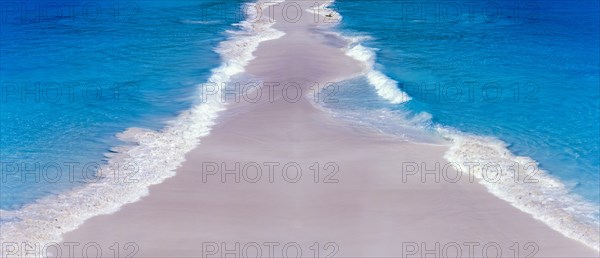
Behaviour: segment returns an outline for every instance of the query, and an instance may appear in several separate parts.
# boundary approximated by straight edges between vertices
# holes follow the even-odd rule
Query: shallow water
[[[580,240],[592,247],[597,247],[600,194],[600,112],[599,39],[598,2],[536,1],[526,2],[500,1],[476,2],[426,1],[419,3],[400,1],[385,1],[374,4],[370,1],[337,1],[332,7],[345,18],[337,28],[350,44],[346,53],[368,65],[369,69],[363,81],[357,80],[342,82],[344,104],[327,105],[337,116],[410,140],[423,141],[428,134],[448,139],[451,147],[444,158],[468,171],[464,164],[473,163],[480,164],[472,172],[490,192],[568,236]],[[490,165],[498,169],[493,173],[499,176],[500,181],[485,180]],[[366,103],[363,92],[377,93],[379,99],[368,98]],[[522,181],[529,177],[536,181]]]
[[[511,150],[501,161],[530,159],[552,177],[542,178],[550,185],[559,185],[559,191],[528,188],[520,190],[541,193],[541,202],[561,194],[556,206],[567,209],[576,205],[575,217],[589,219],[596,224],[600,165],[600,116],[597,2],[587,1],[574,5],[567,1],[521,2],[480,2],[473,13],[465,12],[464,3],[430,1],[418,6],[402,1],[339,1],[333,6],[344,18],[338,29],[350,44],[347,54],[370,65],[368,76],[344,82],[339,104],[329,106],[336,115],[408,140],[440,144],[443,137],[475,142],[480,148],[455,150],[446,156],[451,160],[463,154],[479,160],[490,160],[482,152]],[[168,137],[185,132],[187,127],[207,133],[204,126],[190,125],[190,121],[205,119],[210,122],[216,109],[193,108],[200,100],[199,87],[222,62],[214,49],[228,36],[225,31],[244,18],[237,13],[243,1],[187,1],[146,1],[129,5],[100,7],[106,9],[97,21],[75,15],[53,20],[22,18],[16,15],[4,20],[1,33],[2,119],[1,129],[2,185],[0,189],[0,210],[16,210],[35,201],[96,180],[93,173],[116,153],[123,153],[121,140],[129,140],[141,147],[133,152],[138,162],[145,157],[144,151],[167,150]],[[235,35],[244,46],[264,39],[246,31]],[[246,49],[224,52],[241,55],[230,58],[244,60],[248,58]],[[505,195],[503,186],[489,189],[511,200],[520,195]],[[145,165],[146,172],[156,170],[152,152]],[[239,68],[236,64],[217,71],[218,76],[226,74]],[[490,6],[503,10],[498,17],[490,18]],[[434,12],[419,13],[428,3]],[[553,214],[536,214],[544,218],[552,218]],[[331,39],[339,44],[339,36],[334,34]],[[451,10],[460,10],[460,15],[451,15]],[[554,176],[562,181],[554,184]]]
[[[39,13],[4,15],[1,34],[1,65],[2,91],[1,134],[2,180],[0,208],[6,210],[15,209],[49,194],[61,192],[83,182],[95,181],[94,172],[106,161],[104,156],[112,147],[122,144],[115,135],[132,126],[154,129],[162,128],[168,120],[198,101],[197,89],[199,84],[206,81],[212,69],[220,65],[219,55],[213,51],[218,43],[226,38],[225,30],[234,28],[230,25],[240,20],[239,7],[244,1],[231,1],[225,8],[216,1],[142,1],[127,3],[116,6],[107,2],[97,2],[102,11],[96,17],[81,11],[87,2],[75,7],[72,15],[68,15],[69,1],[37,1],[26,7],[33,9],[37,6]],[[64,14],[56,19],[55,10],[60,10]],[[213,12],[222,8],[226,13]]]
[[[428,1],[416,6],[410,1],[388,1],[375,5],[368,1],[337,1],[333,7],[345,17],[339,27],[346,35],[371,36],[362,45],[376,49],[376,68],[398,82],[398,87],[412,99],[391,109],[416,113],[425,112],[430,113],[432,122],[470,133],[496,137],[508,143],[515,154],[531,157],[540,163],[541,167],[573,187],[573,191],[594,202],[599,202],[600,145],[599,42],[598,1],[535,1],[518,3],[520,16],[514,16],[515,1],[476,2],[480,8],[473,7],[473,15],[462,8],[462,16],[456,18],[449,13],[460,2],[440,1]],[[502,14],[493,19],[481,13],[485,6],[497,6]],[[435,13],[436,8],[449,12]]]

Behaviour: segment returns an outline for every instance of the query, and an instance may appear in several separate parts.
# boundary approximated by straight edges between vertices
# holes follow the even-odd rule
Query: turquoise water
[[[22,17],[20,12],[3,11],[0,44],[2,93],[0,114],[2,178],[0,190],[0,209],[7,210],[17,209],[44,196],[64,191],[85,182],[95,181],[94,174],[98,166],[106,162],[105,154],[111,152],[111,148],[121,144],[115,135],[130,127],[157,129],[198,100],[196,93],[199,84],[205,82],[211,70],[220,64],[219,56],[213,51],[218,43],[226,38],[225,31],[242,18],[237,10],[244,1],[228,1],[226,6],[218,1],[140,1],[117,4],[113,2],[93,2],[103,11],[94,13],[88,5],[88,13],[84,15],[81,9],[90,2],[57,1],[33,1],[28,8],[40,11]],[[68,5],[79,4],[69,16]],[[56,18],[56,7],[61,8],[62,16]],[[8,1],[2,8],[14,7]]]
[[[253,24],[246,24],[242,32],[227,34],[225,30],[238,30],[232,24],[243,20],[238,8],[248,1],[145,1],[122,3],[99,2],[100,16],[78,13],[38,18],[21,16],[20,12],[3,9],[1,36],[0,156],[1,160],[0,210],[18,210],[36,201],[93,181],[96,168],[106,163],[119,152],[119,133],[137,139],[138,149],[119,153],[135,154],[149,178],[147,185],[156,183],[169,175],[156,173],[157,168],[169,170],[153,157],[160,154],[170,166],[178,162],[177,154],[199,136],[204,135],[219,107],[199,106],[198,85],[215,76],[218,80],[227,81],[247,59],[254,43],[274,36],[268,32],[260,35],[250,31]],[[581,196],[596,207],[600,200],[600,131],[599,26],[597,1],[541,1],[519,2],[508,1],[474,2],[427,1],[416,5],[411,1],[338,1],[333,6],[344,18],[337,28],[346,36],[369,36],[359,44],[375,49],[376,82],[406,93],[412,99],[403,103],[396,101],[406,95],[393,95],[385,102],[371,86],[372,81],[361,78],[347,82],[341,94],[345,114],[364,124],[377,124],[380,130],[419,141],[435,141],[435,126],[450,127],[471,135],[489,136],[507,142],[512,153],[534,159],[544,171],[560,179],[571,193]],[[221,53],[229,65],[224,66],[215,49],[230,36],[234,38]],[[98,193],[86,188],[75,196],[100,198]],[[40,6],[67,8],[67,2],[41,2]],[[174,140],[180,142],[174,156],[165,155]],[[119,191],[143,191],[122,186]],[[23,219],[11,212],[11,222]],[[59,203],[41,203],[42,209]],[[570,208],[575,203],[565,203],[558,206]],[[155,130],[126,130],[135,127]],[[116,202],[106,197],[103,204]],[[384,79],[383,74],[398,83]],[[146,156],[145,151],[156,152]]]
[[[399,82],[399,87],[413,99],[390,109],[415,114],[426,112],[430,114],[432,123],[452,127],[468,133],[495,137],[509,144],[509,149],[517,155],[528,156],[540,163],[540,168],[561,179],[574,192],[597,204],[600,200],[600,139],[599,18],[597,1],[531,1],[527,2],[505,1],[456,2],[450,1],[424,1],[416,6],[414,2],[400,1],[337,1],[332,8],[344,15],[339,29],[348,35],[370,36],[371,40],[363,41],[363,45],[377,49],[377,69]],[[495,10],[500,10],[497,18]]]

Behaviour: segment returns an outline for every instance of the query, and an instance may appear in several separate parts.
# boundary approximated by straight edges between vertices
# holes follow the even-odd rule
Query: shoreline
[[[488,138],[452,132],[451,128],[435,128],[438,133],[463,145],[476,145],[491,152],[463,152],[456,143],[423,143],[404,140],[368,126],[358,126],[330,112],[323,104],[330,96],[324,87],[329,83],[364,78],[381,98],[396,104],[410,100],[410,96],[396,89],[396,82],[374,68],[375,51],[361,45],[362,37],[346,37],[341,33],[323,28],[314,22],[314,2],[300,2],[306,15],[293,24],[275,16],[276,23],[244,20],[216,50],[224,62],[212,71],[211,81],[258,85],[257,91],[246,91],[239,101],[224,101],[216,94],[201,92],[203,103],[183,112],[160,131],[132,127],[117,136],[132,145],[114,147],[107,166],[133,161],[142,164],[134,184],[114,183],[128,178],[108,175],[103,181],[43,199],[16,212],[0,210],[2,217],[17,221],[2,230],[12,234],[0,236],[0,257],[10,256],[5,245],[24,240],[35,244],[30,249],[60,256],[80,255],[111,257],[115,256],[162,257],[168,256],[209,257],[253,256],[259,253],[264,257],[294,256],[301,251],[303,257],[326,256],[453,256],[468,257],[497,254],[500,250],[503,256],[583,257],[598,256],[598,251],[580,239],[595,234],[567,213],[547,217],[521,199],[531,188],[517,188],[518,194],[506,196],[502,191],[516,192],[510,184],[487,184],[446,166],[453,162],[461,164],[466,155],[469,159],[486,159],[485,155],[509,159],[501,149],[490,148]],[[563,184],[548,176],[539,189]],[[25,245],[17,247],[20,256],[38,256],[30,251]],[[342,17],[326,7],[334,1],[322,1],[322,7],[335,18]],[[458,174],[463,176],[457,182],[446,177]],[[258,91],[262,95],[257,101],[249,101]],[[535,205],[547,205],[543,195]],[[439,173],[428,173],[434,166]],[[553,199],[550,206],[561,203]]]
[[[360,64],[344,54],[342,50],[326,44],[310,30],[310,20],[302,19],[303,26],[286,24],[276,17],[277,23],[272,27],[287,33],[280,38],[262,42],[254,53],[257,58],[249,62],[245,72],[266,82],[297,83],[303,90],[303,96],[296,102],[290,102],[279,87],[275,100],[233,104],[221,114],[209,135],[202,139],[202,143],[186,155],[186,160],[174,176],[149,189],[150,194],[137,202],[126,205],[113,214],[98,216],[88,220],[79,228],[64,235],[64,242],[97,243],[106,247],[115,241],[122,244],[134,242],[139,246],[139,256],[191,256],[213,252],[216,244],[220,256],[224,251],[221,245],[277,242],[282,246],[296,242],[307,257],[315,242],[323,253],[337,249],[336,256],[406,255],[406,246],[421,248],[420,243],[428,243],[428,247],[453,243],[465,244],[475,242],[483,246],[493,242],[506,252],[517,242],[522,250],[529,242],[537,245],[541,256],[585,256],[598,254],[576,241],[565,237],[544,224],[492,195],[482,185],[470,183],[403,182],[399,169],[407,162],[441,163],[448,146],[434,146],[403,142],[374,135],[364,135],[339,125],[336,120],[313,107],[306,95],[315,81],[321,85],[360,74]],[[282,166],[296,164],[307,173],[304,180],[292,183],[296,179],[271,177],[253,183],[236,181],[235,175],[210,177],[206,173],[208,168],[217,169],[212,164],[229,164],[221,172],[237,165],[266,169],[265,163],[278,163]],[[331,168],[331,163],[339,169],[337,178],[307,174],[315,163],[322,169]],[[482,254],[483,249],[476,248],[475,255]],[[460,236],[453,235],[459,230]]]

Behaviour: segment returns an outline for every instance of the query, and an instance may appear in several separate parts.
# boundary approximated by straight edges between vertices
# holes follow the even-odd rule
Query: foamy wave
[[[474,167],[473,174],[493,194],[548,225],[555,230],[570,238],[575,239],[598,251],[600,244],[599,211],[597,206],[570,192],[568,188],[560,181],[539,168],[538,164],[532,159],[528,157],[517,156],[509,151],[505,142],[489,137],[475,136],[445,127],[437,126],[436,130],[440,135],[454,142],[444,157],[449,161],[462,166],[466,162],[475,162],[475,164],[497,164],[501,168],[498,175],[491,171],[487,176],[499,176],[500,181],[484,180],[482,170],[485,166]],[[401,103],[411,100],[410,96],[398,89],[397,82],[374,68],[375,64],[376,50],[359,44],[370,37],[362,36],[349,37],[335,32],[328,32],[346,40],[349,44],[346,51],[347,55],[365,64],[365,75],[369,82],[376,90],[378,95],[393,104]],[[536,171],[534,178],[535,182],[523,182],[523,178],[515,178],[515,174],[525,178],[525,172],[514,174],[512,169],[516,165],[522,169],[528,169],[529,173]],[[393,114],[399,115],[408,122],[399,122],[400,125],[411,124],[406,114]],[[362,111],[360,115],[353,115],[354,121],[362,122],[358,117],[369,117]],[[348,112],[335,111],[343,115]],[[331,5],[332,0],[324,5]],[[427,116],[425,121],[430,121]]]
[[[465,173],[469,173],[491,193],[522,211],[531,215],[567,237],[577,240],[598,251],[600,233],[598,217],[600,213],[598,206],[572,193],[564,183],[540,169],[537,162],[529,157],[515,155],[508,148],[507,144],[496,138],[472,135],[447,127],[437,125],[432,128],[440,135],[450,141],[451,145],[444,158],[451,162]],[[339,103],[316,105],[334,116],[350,122],[358,126],[374,127],[382,133],[421,143],[438,143],[433,139],[427,136],[423,130],[431,125],[431,114],[423,112],[412,117],[408,112],[388,109],[386,103],[381,103],[375,107],[369,93],[351,84],[344,84]],[[356,108],[357,103],[369,103],[370,108]],[[351,90],[350,94],[345,94],[345,90]]]
[[[599,251],[600,242],[599,238],[600,234],[598,217],[599,211],[597,206],[570,192],[568,188],[559,180],[551,176],[539,168],[537,162],[528,157],[514,155],[507,149],[507,144],[495,138],[470,135],[446,127],[437,127],[437,132],[450,139],[453,143],[450,149],[445,155],[446,159],[462,167],[467,162],[479,165],[473,167],[471,173],[493,194],[548,225],[555,230],[568,237],[578,240]],[[485,165],[490,165],[500,169],[485,169]],[[515,174],[516,164],[519,169]]]
[[[378,95],[394,104],[398,104],[408,101],[412,99],[404,92],[398,89],[398,83],[381,72],[374,69],[375,61],[375,49],[362,46],[359,42],[365,39],[365,37],[357,37],[351,38],[345,37],[352,42],[351,43],[346,52],[347,55],[363,63],[365,67],[365,75],[369,82],[377,91]]]
[[[328,31],[322,33],[333,35],[344,40],[349,44],[346,50],[346,55],[347,55],[362,63],[364,67],[363,73],[368,80],[369,84],[373,86],[377,91],[378,95],[394,104],[398,104],[408,101],[412,99],[405,93],[398,89],[398,83],[381,72],[375,69],[375,49],[366,47],[361,45],[360,42],[370,39],[370,37],[364,36],[356,36],[352,37],[343,35],[344,34]],[[328,7],[335,1],[331,0],[306,10],[310,12],[318,14],[332,22],[323,22],[322,26],[328,27],[336,25],[342,20],[342,16],[338,12]]]
[[[42,247],[61,240],[61,234],[75,229],[88,219],[98,215],[113,213],[126,204],[137,201],[148,193],[148,187],[162,182],[166,179],[175,175],[175,171],[185,160],[185,154],[197,146],[201,137],[208,135],[220,111],[224,110],[226,105],[215,94],[201,103],[182,113],[161,130],[157,131],[138,128],[130,128],[117,136],[131,145],[119,147],[117,154],[111,154],[106,166],[102,167],[99,171],[114,171],[117,167],[121,173],[102,173],[98,181],[55,196],[49,196],[15,211],[4,211],[0,214],[2,221],[2,231],[0,242],[11,242],[36,244]],[[254,58],[252,54],[261,42],[281,37],[285,34],[270,27],[274,24],[266,18],[255,21],[243,21],[238,24],[240,31],[228,31],[231,35],[228,40],[221,42],[216,50],[221,56],[223,63],[213,70],[208,82],[220,84],[228,82],[233,75],[243,72],[248,62]],[[130,168],[135,167],[136,171],[120,171],[124,167]],[[46,254],[32,254],[37,257]]]

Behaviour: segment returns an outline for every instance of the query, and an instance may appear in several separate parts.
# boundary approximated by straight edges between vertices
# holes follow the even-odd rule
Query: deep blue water
[[[577,193],[594,202],[600,201],[600,78],[599,2],[593,1],[423,1],[416,5],[414,1],[336,1],[334,7],[344,18],[339,28],[348,35],[367,35],[374,38],[361,44],[377,49],[377,69],[401,83],[400,87],[412,97],[411,101],[396,106],[397,110],[407,110],[413,113],[426,112],[431,114],[434,123],[453,127],[468,133],[496,137],[510,144],[510,150],[518,155],[528,156],[539,162],[542,169],[559,178]]]
[[[137,1],[116,3],[111,1],[88,2],[68,1],[26,1],[25,8],[37,11],[21,13],[21,1],[3,2],[0,44],[2,93],[0,105],[0,154],[2,165],[0,186],[0,209],[15,209],[46,195],[66,190],[94,178],[95,167],[106,162],[105,153],[110,152],[110,148],[121,144],[114,135],[132,126],[156,129],[198,100],[196,95],[198,84],[205,82],[212,68],[218,67],[220,60],[213,48],[227,36],[223,31],[233,28],[231,24],[240,20],[239,7],[244,1],[204,1],[181,1]]]

